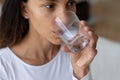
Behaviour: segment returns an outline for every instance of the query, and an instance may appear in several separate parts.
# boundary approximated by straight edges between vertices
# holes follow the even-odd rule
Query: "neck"
[[[24,61],[30,64],[36,65],[40,65],[44,64],[48,62],[55,57],[55,56],[58,52],[60,47],[60,45],[54,45],[50,43],[49,42],[44,40],[44,39],[40,37],[38,39],[38,36],[34,35],[30,35],[28,34],[21,42],[11,47],[12,51],[20,58]]]

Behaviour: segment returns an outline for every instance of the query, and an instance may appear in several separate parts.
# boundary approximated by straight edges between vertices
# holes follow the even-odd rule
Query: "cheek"
[[[52,24],[53,23],[45,19],[40,20],[42,19],[38,19],[38,20],[33,22],[34,24],[33,28],[35,29],[38,34],[51,43],[56,45],[60,45],[62,42],[62,41],[59,37],[59,36],[54,33],[53,32],[54,28]],[[48,21],[48,22],[47,23],[47,21]]]
[[[33,14],[31,15],[29,21],[30,19],[30,24],[33,29],[41,36],[45,39],[52,43],[52,44],[59,45],[63,42],[62,41],[58,36],[53,33],[55,23],[54,25],[54,16],[50,15],[51,14],[46,15],[45,13],[45,15],[37,12],[38,13],[33,12],[35,13],[31,13]]]
[[[36,15],[30,18],[30,22],[33,28],[35,29],[40,33],[46,32],[46,33],[50,31],[52,27],[51,27],[50,23],[52,23],[48,20],[47,20],[45,16],[40,15]]]

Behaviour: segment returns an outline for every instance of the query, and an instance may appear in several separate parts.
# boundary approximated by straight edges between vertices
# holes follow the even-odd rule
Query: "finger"
[[[89,46],[92,48],[96,48],[98,37],[94,32],[90,31],[88,33],[90,36],[90,41]]]
[[[81,22],[80,20],[80,24],[83,28],[84,27],[85,30],[87,31],[91,30],[92,31],[96,31],[88,25],[86,21],[82,20]]]
[[[78,31],[81,31],[81,29],[85,29],[83,30],[87,32],[89,31],[93,31],[94,32],[96,31],[89,26],[88,25],[85,21],[80,21],[80,29],[79,27],[80,30]]]
[[[84,31],[88,33],[89,36],[90,34],[90,47],[92,48],[96,48],[98,36],[95,34],[95,30],[89,27],[85,21],[80,21],[81,27],[79,29],[79,33],[81,33],[84,28]]]
[[[87,26],[89,25],[85,22],[87,21],[82,20],[81,22],[80,20],[80,24],[83,26]]]
[[[63,45],[61,49],[65,52],[69,53],[70,51],[70,50],[67,45],[64,45],[64,47]]]
[[[82,20],[81,22],[80,20],[79,26],[80,24],[79,28],[80,30],[80,28],[83,29],[83,27],[88,26],[86,22]]]
[[[85,65],[83,66],[87,65],[86,66],[90,64],[92,62],[94,58],[97,54],[97,50],[95,49],[90,49],[88,53],[85,54],[84,52],[76,63],[79,67],[80,66]]]
[[[89,31],[91,31],[95,33],[95,30],[92,28],[88,26],[86,26],[85,25],[84,30],[88,32]]]
[[[90,27],[86,26],[84,26],[83,29],[87,32],[91,30]]]

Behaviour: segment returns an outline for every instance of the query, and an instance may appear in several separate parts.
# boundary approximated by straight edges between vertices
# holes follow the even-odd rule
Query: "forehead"
[[[71,0],[38,0],[41,1],[56,1],[54,2],[59,1],[73,1]]]
[[[57,0],[38,0],[41,1],[59,1]]]
[[[41,3],[52,2],[56,2],[54,3],[58,2],[62,2],[65,3],[71,1],[77,1],[75,0],[29,0],[33,5],[34,1],[36,3]]]

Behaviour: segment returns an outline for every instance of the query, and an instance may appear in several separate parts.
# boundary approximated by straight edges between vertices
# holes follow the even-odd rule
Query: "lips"
[[[52,31],[53,34],[57,36],[59,36],[59,35],[56,31]]]
[[[60,37],[58,33],[54,31],[52,31],[54,39],[55,38],[61,39],[60,38]]]

